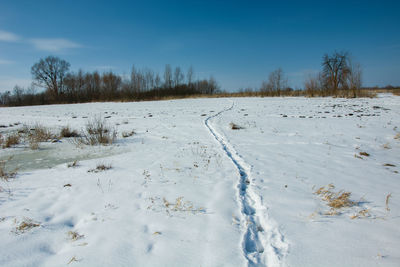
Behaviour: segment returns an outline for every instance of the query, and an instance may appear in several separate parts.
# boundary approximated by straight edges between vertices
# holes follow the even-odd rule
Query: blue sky
[[[186,69],[192,64],[199,78],[214,76],[224,90],[232,91],[247,87],[258,87],[273,69],[281,67],[288,76],[290,87],[302,88],[304,78],[311,73],[320,71],[322,54],[345,50],[350,52],[354,60],[360,63],[363,69],[363,83],[367,86],[394,84],[400,86],[400,1],[207,1],[112,1],[68,0],[46,1],[0,0],[0,91],[11,90],[15,84],[27,86],[31,79],[30,68],[38,60],[49,55],[58,56],[70,62],[72,70],[104,71],[112,70],[122,75],[129,74],[132,64],[139,68],[147,67],[162,73],[166,63]]]

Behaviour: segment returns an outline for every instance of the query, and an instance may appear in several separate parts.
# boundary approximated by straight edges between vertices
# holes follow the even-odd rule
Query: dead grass
[[[400,133],[397,133],[394,137],[394,139],[400,139]]]
[[[390,167],[396,167],[396,165],[388,163],[384,163],[386,164],[383,164],[383,166]]]
[[[337,210],[339,209],[351,207],[359,204],[356,202],[350,200],[351,192],[349,192],[341,190],[337,192],[334,192],[335,187],[333,184],[329,184],[329,185],[321,187],[313,193],[320,196],[327,204],[331,209],[330,214],[327,215],[336,215],[338,214]]]
[[[16,227],[15,231],[17,234],[21,234],[26,232],[32,229],[40,226],[40,223],[37,223],[32,220],[33,219],[26,218]]]
[[[88,172],[92,172],[96,173],[104,171],[111,169],[112,169],[112,165],[110,164],[106,164],[100,163],[102,164],[98,164],[96,167],[96,168],[88,170]]]
[[[238,125],[232,122],[229,124],[229,127],[233,130],[237,130],[244,129],[244,127]]]
[[[68,126],[64,127],[63,127],[60,132],[60,137],[63,138],[79,137],[79,135],[77,131],[75,130],[70,129],[70,127]]]
[[[73,162],[68,164],[67,167],[69,168],[73,167],[71,168],[79,166],[78,161],[79,160],[74,160]]]
[[[5,138],[5,140],[1,142],[3,148],[9,148],[16,145],[20,143],[20,139],[21,139],[19,134],[15,132],[10,134]]]
[[[357,214],[350,216],[350,219],[362,218],[366,218],[371,216],[370,211],[369,209],[364,209],[360,211]]]
[[[76,241],[80,239],[84,238],[84,235],[80,235],[77,231],[69,231],[67,234],[69,239],[72,241]]]
[[[94,145],[108,145],[112,144],[115,140],[117,136],[117,131],[106,123],[104,119],[100,117],[96,117],[86,123],[86,131],[82,136],[75,138],[77,144]]]
[[[46,142],[54,138],[56,138],[55,137],[48,128],[40,124],[35,124],[35,125],[31,127],[25,126],[23,130],[20,132],[23,132],[27,134],[27,138],[29,143],[29,147],[33,150],[35,150],[39,149],[39,143],[42,142]]]
[[[8,172],[6,169],[6,165],[8,161],[12,159],[11,156],[8,160],[4,160],[0,161],[0,179],[5,181],[8,182],[9,180],[10,179],[15,178],[17,174],[17,170],[15,169],[14,171]]]

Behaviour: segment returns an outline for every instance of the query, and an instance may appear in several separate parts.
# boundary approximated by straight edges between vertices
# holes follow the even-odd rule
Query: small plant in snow
[[[77,231],[69,231],[67,234],[69,239],[72,241],[76,241],[80,239],[84,238],[84,235],[80,235]]]
[[[18,133],[11,133],[4,139],[6,140],[1,140],[0,142],[1,143],[3,148],[9,148],[16,145],[20,143],[20,137]],[[1,135],[0,138],[1,139]]]
[[[45,127],[39,124],[35,124],[35,125],[31,127],[26,126],[20,131],[25,134],[29,144],[29,147],[33,150],[35,150],[39,148],[39,143],[42,142],[46,142],[54,138],[55,137],[48,128]]]
[[[76,138],[77,144],[94,145],[108,145],[112,144],[115,140],[117,136],[117,131],[107,124],[107,123],[103,118],[99,116],[92,119],[87,122],[85,131],[81,136]]]
[[[112,168],[111,164],[98,164],[96,167],[96,168],[88,170],[88,172],[92,172],[96,173],[108,170]]]
[[[60,137],[63,138],[79,137],[79,135],[77,131],[75,130],[70,129],[70,127],[68,126],[64,127],[63,127],[60,132]]]
[[[67,166],[68,168],[80,166],[78,164],[78,160],[74,160],[73,162],[68,164]]]
[[[332,216],[336,215],[340,215],[340,210],[345,208],[349,208],[354,206],[358,206],[359,202],[354,201],[350,200],[351,192],[341,190],[337,192],[334,192],[335,187],[333,184],[329,184],[329,185],[321,187],[313,193],[321,197],[323,201],[325,201],[330,208],[330,210],[324,214],[327,215]],[[364,211],[365,215],[368,213]]]
[[[38,223],[29,218],[26,218],[16,226],[15,231],[16,234],[21,234],[26,232],[32,229],[40,226],[40,223]]]
[[[11,156],[8,160],[4,160],[0,161],[0,179],[6,181],[6,182],[10,180],[8,179],[15,178],[17,174],[17,170],[15,169],[14,171],[10,172],[9,173],[6,169],[6,165],[8,161],[12,159],[12,157]]]
[[[243,127],[236,124],[232,122],[229,124],[229,125],[232,130],[236,130],[245,129]]]

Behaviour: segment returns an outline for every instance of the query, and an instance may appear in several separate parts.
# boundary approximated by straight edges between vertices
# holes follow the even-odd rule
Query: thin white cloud
[[[20,38],[19,36],[13,33],[1,30],[0,31],[0,41],[9,42],[16,42],[21,39]]]
[[[13,64],[14,62],[13,61],[0,59],[0,65],[4,65]]]
[[[36,49],[44,51],[53,52],[58,52],[69,49],[78,48],[82,47],[83,46],[75,42],[65,39],[61,38],[51,39],[40,38],[36,38],[34,39],[30,39],[29,42],[33,44]]]

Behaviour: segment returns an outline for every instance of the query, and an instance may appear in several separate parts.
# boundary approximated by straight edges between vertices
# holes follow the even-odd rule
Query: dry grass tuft
[[[44,126],[40,124],[36,124],[33,128],[31,128],[30,134],[31,138],[33,138],[37,140],[39,142],[45,142],[50,140],[54,138],[54,136],[49,129]]]
[[[79,166],[78,161],[79,160],[74,160],[73,162],[68,164],[67,166],[68,168],[75,167]]]
[[[395,139],[400,139],[400,133],[397,133],[394,138]]]
[[[20,139],[21,139],[19,134],[15,132],[8,135],[5,139],[4,141],[0,136],[1,141],[0,142],[3,148],[9,148],[16,145],[20,143]]]
[[[111,164],[98,164],[96,167],[96,168],[88,170],[88,172],[92,172],[96,173],[104,171],[111,169],[112,169],[112,168]]]
[[[8,161],[12,159],[12,157],[11,157],[7,160],[0,161],[0,180],[3,180],[7,182],[9,181],[9,179],[15,178],[17,174],[17,169],[11,172],[8,172],[6,169],[6,165]]]
[[[236,124],[232,122],[229,124],[229,125],[232,130],[236,130],[245,129],[243,127]]]
[[[364,209],[360,211],[357,214],[350,216],[350,219],[362,218],[366,218],[371,216],[370,211],[369,209]]]
[[[31,127],[25,126],[23,130],[20,131],[26,134],[27,134],[27,138],[29,143],[29,147],[33,150],[35,150],[39,149],[39,143],[42,142],[46,142],[54,138],[56,138],[55,137],[48,128],[47,128],[40,124],[35,124],[35,125]]]
[[[344,208],[351,207],[358,204],[358,203],[350,200],[351,192],[347,192],[342,190],[337,192],[334,192],[335,186],[332,184],[327,185],[329,186],[324,186],[315,191],[314,194],[321,196],[323,201],[327,202],[327,206],[331,207],[331,211],[326,215],[336,215],[338,214],[337,210],[340,209]]]
[[[84,235],[80,235],[78,232],[74,231],[69,231],[67,234],[69,239],[73,241],[76,241],[80,239],[84,238]]]
[[[63,138],[79,137],[79,135],[77,131],[75,130],[70,129],[70,127],[68,126],[64,127],[63,127],[60,132],[60,137]]]
[[[108,145],[112,144],[115,140],[117,136],[117,131],[106,123],[105,119],[100,117],[96,117],[93,119],[88,121],[86,125],[86,129],[85,133],[81,136],[75,139],[78,144],[93,145]]]
[[[81,260],[82,259],[77,259],[76,256],[73,256],[69,261],[67,264],[68,265],[72,263],[73,262],[80,262]]]
[[[15,232],[19,234],[24,233],[32,229],[40,226],[40,224],[35,222],[31,219],[25,219],[16,227]]]

